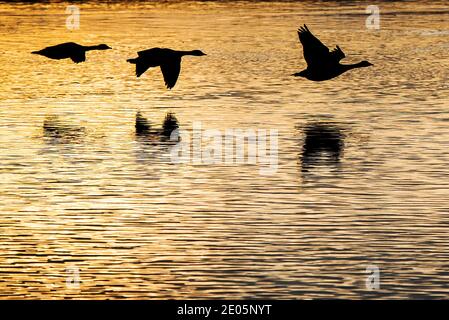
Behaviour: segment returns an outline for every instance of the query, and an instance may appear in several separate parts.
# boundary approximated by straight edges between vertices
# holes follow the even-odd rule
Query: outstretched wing
[[[298,33],[299,39],[303,47],[304,57],[309,67],[331,63],[337,63],[346,56],[338,46],[330,52],[328,47],[324,45],[321,41],[312,34],[306,25],[298,29]]]
[[[83,50],[78,50],[78,51],[71,54],[70,57],[73,62],[77,63],[84,62],[86,60],[85,53]]]
[[[342,59],[345,58],[345,54],[344,53],[338,45],[337,44],[336,48],[331,51],[330,54],[331,59],[335,61],[333,62],[338,62]]]
[[[138,56],[141,57],[148,59],[156,59],[161,55],[163,54],[164,50],[164,49],[159,48],[155,47],[155,48],[148,49],[137,52]]]
[[[150,68],[150,65],[144,61],[142,61],[138,60],[136,64],[136,76],[139,77],[144,73]]]
[[[180,73],[181,65],[181,60],[180,58],[178,59],[169,61],[169,62],[162,64],[161,65],[161,69],[164,79],[167,88],[170,89],[174,87],[176,83]]]

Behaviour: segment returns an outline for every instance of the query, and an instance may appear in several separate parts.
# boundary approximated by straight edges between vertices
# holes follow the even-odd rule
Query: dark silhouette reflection
[[[307,172],[311,169],[317,166],[338,166],[344,149],[344,140],[345,136],[340,128],[333,124],[327,123],[312,123],[307,125],[303,130],[304,136],[304,141],[302,151],[301,160],[302,172]]]
[[[138,58],[129,59],[126,61],[136,65],[136,76],[139,77],[147,70],[152,67],[156,67],[160,66],[167,89],[172,89],[175,85],[179,76],[181,68],[181,61],[182,57],[187,55],[196,56],[204,56],[206,54],[199,50],[185,51],[178,51],[166,48],[154,48],[138,52]]]
[[[340,60],[345,59],[345,55],[338,45],[332,51],[310,32],[307,26],[305,25],[298,29],[298,33],[299,39],[303,47],[303,54],[307,64],[307,68],[300,72],[294,74],[294,76],[299,76],[314,81],[322,81],[334,78],[351,69],[371,66],[374,65],[367,61],[363,61],[353,64],[345,64],[347,65],[340,64]]]
[[[156,141],[177,143],[180,139],[178,132],[179,126],[179,122],[173,113],[167,113],[163,122],[161,128],[154,128],[148,119],[142,116],[141,112],[137,112],[135,122],[136,136],[145,140],[150,141]]]
[[[141,113],[139,112],[136,113],[135,127],[136,131],[136,135],[143,135],[148,134],[151,130],[151,125],[147,119],[143,117]]]
[[[104,44],[97,45],[91,46],[85,46],[72,42],[68,42],[52,46],[50,46],[38,51],[33,51],[32,53],[44,56],[48,58],[57,60],[69,58],[76,63],[84,62],[86,59],[86,52],[93,50],[107,50],[112,48]]]
[[[152,123],[139,112],[137,112],[135,122],[135,128],[136,140],[138,143],[135,153],[137,162],[144,164],[143,170],[147,172],[151,172],[151,176],[155,177],[154,167],[148,165],[149,161],[153,164],[167,164],[171,163],[171,156],[170,154],[171,148],[181,141],[179,134],[179,122],[173,113],[167,113],[161,127],[155,128]]]
[[[76,126],[62,122],[58,117],[54,116],[47,116],[43,123],[43,135],[47,142],[54,144],[61,144],[78,143],[83,141],[85,136],[85,127]]]

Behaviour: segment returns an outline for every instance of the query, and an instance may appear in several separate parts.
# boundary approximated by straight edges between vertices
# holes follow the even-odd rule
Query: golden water
[[[449,129],[449,55],[449,10],[445,1],[379,2],[381,13],[380,31],[365,28],[365,1],[326,2],[210,2],[81,4],[80,30],[66,29],[66,3],[0,5],[0,62],[1,68],[0,99],[0,295],[4,298],[376,298],[449,297]],[[168,110],[175,113],[181,124],[181,132],[188,132],[198,120],[204,129],[279,129],[279,168],[274,175],[260,175],[259,165],[208,165],[174,164],[169,161],[167,146],[136,138],[133,125],[137,109],[155,123],[160,123]],[[337,44],[346,52],[348,63],[368,59],[375,67],[354,70],[328,82],[316,83],[289,76],[305,67],[295,29],[304,23],[329,46]],[[207,57],[185,57],[179,81],[173,91],[166,91],[160,72],[152,69],[137,80],[132,66],[124,60],[135,56],[137,51],[157,46],[186,50],[202,49]],[[306,158],[304,145],[307,128],[316,123],[336,131],[343,148],[336,156],[321,154],[321,161]],[[55,61],[29,53],[68,40],[88,45],[106,43],[114,50],[87,53],[87,61],[78,65],[67,60]],[[380,267],[380,290],[369,291],[365,288],[366,266]],[[43,124],[46,119],[58,123],[63,133],[58,137],[45,135]],[[73,269],[79,269],[79,287],[65,285]]]

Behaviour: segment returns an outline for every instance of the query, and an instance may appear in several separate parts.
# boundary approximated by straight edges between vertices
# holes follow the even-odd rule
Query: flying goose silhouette
[[[50,46],[38,51],[33,51],[32,53],[44,56],[51,59],[56,59],[58,60],[63,59],[70,58],[73,62],[78,63],[82,62],[86,60],[86,56],[85,55],[86,51],[95,50],[106,50],[111,48],[105,44],[96,45],[92,46],[85,46],[72,42],[68,42],[52,46]]]
[[[166,48],[153,48],[138,52],[138,57],[133,59],[128,59],[127,62],[134,64],[136,64],[136,76],[139,77],[147,70],[152,67],[160,66],[167,89],[172,89],[176,84],[181,68],[181,58],[186,55],[199,56],[207,55],[200,50],[184,51],[178,51]]]
[[[338,45],[331,51],[317,38],[311,33],[306,25],[298,29],[298,33],[299,39],[303,47],[303,54],[307,64],[307,69],[292,75],[303,77],[309,80],[316,81],[322,81],[334,78],[349,70],[356,68],[372,66],[373,64],[367,61],[363,61],[353,64],[345,64],[347,65],[340,64],[340,60],[345,59],[345,55]]]

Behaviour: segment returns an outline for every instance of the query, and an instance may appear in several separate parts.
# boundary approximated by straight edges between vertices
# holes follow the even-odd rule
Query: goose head
[[[360,62],[360,66],[363,67],[373,66],[373,64],[365,60],[364,60]]]
[[[101,44],[97,46],[98,51],[99,50],[103,50],[112,49],[112,48],[105,44]]]
[[[200,50],[193,50],[192,52],[191,50],[191,55],[196,56],[202,56],[206,55],[205,53]]]

